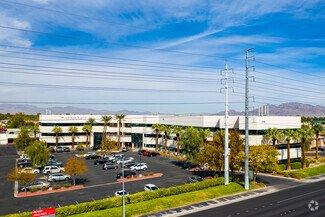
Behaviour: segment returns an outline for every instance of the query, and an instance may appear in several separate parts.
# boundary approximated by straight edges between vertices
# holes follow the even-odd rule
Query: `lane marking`
[[[324,191],[325,190],[323,187],[323,189],[310,192],[306,193],[296,196],[282,200],[277,202],[278,204],[283,202],[298,198],[311,194],[318,192]]]

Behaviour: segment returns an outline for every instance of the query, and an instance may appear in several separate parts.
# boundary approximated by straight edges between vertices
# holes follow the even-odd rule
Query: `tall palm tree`
[[[87,122],[87,124],[91,125],[92,127],[94,125],[95,121],[95,119],[93,118],[89,118]]]
[[[268,128],[266,132],[265,137],[268,141],[270,140],[272,141],[272,145],[275,146],[277,142],[283,139],[283,133],[279,130],[276,128]]]
[[[75,140],[75,134],[78,133],[78,128],[74,126],[70,126],[68,130],[71,135],[72,147],[71,145],[72,150],[74,148]]]
[[[40,133],[39,125],[33,125],[30,127],[31,133],[32,131],[34,135],[34,139],[36,139],[38,133]]]
[[[155,141],[156,145],[155,150],[158,151],[159,147],[159,134],[162,127],[161,126],[163,125],[159,124],[153,124],[151,128],[153,129],[156,135]]]
[[[59,134],[62,133],[62,128],[60,126],[56,125],[55,125],[52,130],[52,131],[55,135],[56,144],[56,148],[58,146],[59,138]]]
[[[200,133],[203,138],[205,144],[207,142],[207,138],[211,136],[212,134],[211,130],[209,129],[202,129],[201,128]]]
[[[321,132],[322,133],[324,130],[324,126],[323,128],[322,124],[318,123],[313,123],[312,125],[312,129],[315,135],[316,146],[316,150],[315,157],[317,160],[319,156],[318,152],[319,146],[319,140],[320,142],[319,137]]]
[[[287,160],[286,169],[289,170],[291,169],[291,163],[290,148],[290,144],[291,140],[297,140],[299,136],[297,131],[290,129],[283,131],[284,137],[287,143]]]
[[[166,153],[167,151],[167,147],[168,149],[167,145],[168,139],[172,131],[172,128],[170,126],[164,125],[163,124],[161,131],[165,132],[164,133],[164,149]]]
[[[313,136],[313,130],[310,128],[306,126],[301,126],[303,127],[299,129],[298,132],[300,140],[301,148],[301,160],[302,168],[305,168],[306,166],[306,158],[305,154],[306,148],[307,150],[309,146]]]
[[[92,129],[92,125],[88,124],[85,124],[82,128],[82,132],[83,130],[86,134],[86,146],[89,147],[90,137],[90,136]]]
[[[116,114],[115,117],[117,119],[118,129],[118,146],[120,149],[121,145],[121,137],[120,133],[121,135],[121,130],[122,122],[126,115],[122,114]]]
[[[109,124],[110,120],[111,122],[112,117],[110,116],[104,115],[104,117],[103,115],[101,119],[103,122],[103,132],[102,139],[102,143],[106,140],[107,136],[107,128]]]
[[[173,132],[176,136],[176,143],[177,155],[181,154],[180,153],[180,144],[179,144],[181,132],[184,130],[180,127],[176,126],[175,126],[173,127],[172,128],[172,134]]]

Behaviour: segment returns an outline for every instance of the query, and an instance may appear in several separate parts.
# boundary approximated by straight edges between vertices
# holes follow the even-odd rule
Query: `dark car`
[[[57,161],[52,159],[50,159],[47,165],[50,166],[59,166],[59,167],[63,166],[62,162]]]
[[[321,151],[325,152],[325,146],[320,146],[319,149],[319,151]]]
[[[70,152],[70,148],[68,147],[64,147],[64,152]]]
[[[102,167],[103,170],[107,170],[114,169],[116,170],[118,167],[119,166],[113,163],[104,163]]]
[[[147,151],[143,152],[142,156],[143,155],[144,156],[153,157],[161,155],[158,153],[158,152]]]
[[[97,159],[94,161],[94,165],[98,165],[103,164],[108,162],[108,159],[103,158],[101,159]]]
[[[138,155],[143,155],[144,151],[145,152],[147,151],[142,149],[138,151]]]
[[[195,176],[190,176],[188,180],[189,183],[193,183],[198,182],[203,180],[202,177],[198,176],[197,176],[193,175]]]
[[[128,151],[127,147],[123,147],[122,150],[122,152],[127,152]]]
[[[128,162],[124,164],[124,168],[128,168],[135,165],[137,163],[133,161],[130,162]]]
[[[97,154],[90,154],[86,156],[85,159],[97,159],[101,158],[101,156]]]
[[[136,175],[137,174],[133,171],[129,170],[125,170],[124,173],[124,178]],[[122,172],[121,172],[117,174],[116,177],[118,179],[122,178],[123,176],[122,177]]]
[[[32,162],[29,160],[22,160],[17,162],[17,167],[21,168],[28,167],[32,167]]]

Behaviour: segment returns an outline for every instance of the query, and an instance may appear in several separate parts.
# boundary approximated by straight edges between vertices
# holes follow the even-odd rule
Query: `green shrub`
[[[65,183],[63,186],[63,187],[68,188],[72,186],[72,184],[70,183]]]
[[[35,188],[31,188],[30,191],[31,192],[33,193],[38,191],[40,189]]]
[[[76,148],[77,151],[84,151],[85,147],[84,149],[85,145],[83,144],[79,144]]]
[[[301,179],[313,176],[322,175],[320,174],[325,174],[325,165],[320,165],[320,166],[308,168],[296,170],[294,171],[288,171],[283,175],[294,178]]]
[[[53,188],[51,189],[56,190],[61,188],[61,186],[59,185],[55,185],[51,187]]]

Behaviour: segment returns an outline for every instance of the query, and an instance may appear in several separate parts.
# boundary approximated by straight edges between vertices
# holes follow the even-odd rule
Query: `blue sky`
[[[246,48],[254,48],[255,60],[254,64],[256,71],[251,73],[256,79],[251,85],[251,93],[255,98],[252,107],[268,103],[276,104],[291,101],[323,105],[325,96],[325,55],[324,1],[255,0],[247,1],[201,1],[197,0],[161,1],[82,0],[76,1],[50,0],[34,0],[26,1],[9,0],[1,2],[0,26],[11,27],[45,32],[51,34],[38,34],[0,28],[0,45],[7,45],[16,47],[0,47],[1,82],[10,82],[61,85],[92,86],[119,88],[137,88],[198,91],[172,93],[164,91],[149,91],[145,92],[62,89],[8,86],[1,88],[0,98],[9,101],[99,102],[221,102],[216,104],[176,105],[81,105],[85,107],[113,110],[123,109],[171,113],[212,113],[223,109],[223,94],[219,92],[221,86],[219,70],[224,67],[225,61],[234,69],[234,93],[230,95],[230,109],[243,110],[244,57]],[[82,72],[91,75],[107,72],[106,78],[75,77]],[[49,67],[38,71],[41,75],[32,73],[34,65]],[[54,53],[49,51],[60,51],[74,53],[85,53],[88,55],[79,56],[63,53]],[[73,76],[59,76],[57,67]],[[21,64],[14,69],[9,64]],[[34,50],[17,49],[17,47],[30,48]],[[145,80],[151,76],[155,76],[155,80]],[[66,13],[57,13],[52,10],[63,11]],[[124,78],[115,76],[124,74]],[[43,73],[53,73],[48,76]],[[138,78],[134,79],[135,73]]]

